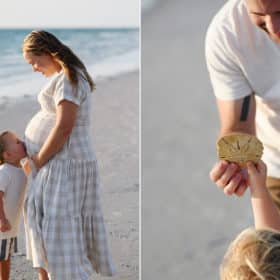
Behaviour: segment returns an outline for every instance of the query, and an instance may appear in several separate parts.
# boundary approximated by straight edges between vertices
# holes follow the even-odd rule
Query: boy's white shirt
[[[251,22],[245,5],[244,0],[229,0],[217,14],[210,25],[207,33],[206,42],[206,60],[214,92],[217,98],[225,100],[233,100],[243,98],[253,92],[255,93],[257,106],[256,115],[256,124],[257,134],[264,145],[264,154],[263,159],[268,167],[268,175],[273,177],[280,178],[280,85],[280,45],[272,41],[266,33]]]
[[[11,226],[11,230],[6,232],[0,232],[0,239],[5,239],[18,236],[20,224],[21,221],[26,190],[26,184],[27,180],[22,168],[17,167],[7,163],[0,166],[0,191],[4,192],[3,200],[5,213],[6,217],[9,221]]]

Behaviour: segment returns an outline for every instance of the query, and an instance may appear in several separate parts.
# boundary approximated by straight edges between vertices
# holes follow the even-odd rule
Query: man
[[[257,135],[264,144],[264,154],[263,158],[268,167],[268,178],[267,185],[280,211],[280,0],[229,0],[222,8],[214,18],[208,30],[206,40],[206,59],[212,85],[216,96],[221,125],[220,136],[233,132],[243,132]],[[220,161],[211,169],[210,178],[227,194],[243,195],[247,187],[247,174],[238,168],[236,164],[230,164],[224,161]]]

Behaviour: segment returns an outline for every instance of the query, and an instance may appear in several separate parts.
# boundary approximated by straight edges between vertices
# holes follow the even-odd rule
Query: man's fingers
[[[238,196],[242,196],[245,192],[248,186],[246,181],[242,180],[244,181],[241,181],[241,183],[235,191],[235,194]]]
[[[232,177],[234,176],[238,169],[238,166],[235,164],[230,164],[227,168],[223,174],[220,178],[220,179],[216,181],[216,184],[221,188],[223,188],[227,186],[230,182]]]
[[[228,195],[232,195],[234,192],[235,194],[235,192],[239,185],[242,180],[242,175],[239,173],[237,174],[233,177],[231,178],[230,182],[226,185],[224,189],[224,193]]]
[[[209,174],[210,178],[213,182],[216,182],[222,175],[226,169],[229,164],[225,161],[219,161],[219,162],[215,164],[215,165],[212,169]]]

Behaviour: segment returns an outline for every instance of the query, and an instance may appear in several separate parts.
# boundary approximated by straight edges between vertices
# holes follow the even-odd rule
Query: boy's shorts
[[[18,251],[17,244],[17,239],[15,236],[14,238],[2,239],[0,239],[0,261],[4,261],[9,259],[9,258],[12,254],[17,252]]]

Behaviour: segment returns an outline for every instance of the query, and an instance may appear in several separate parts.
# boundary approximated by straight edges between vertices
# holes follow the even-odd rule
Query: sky
[[[5,0],[1,2],[0,17],[0,28],[25,28],[48,27],[52,28],[59,27],[69,28],[77,27],[75,28],[89,27],[93,28],[98,27],[111,27],[115,28],[120,27],[139,27],[140,0],[49,0],[45,1],[35,0]]]

